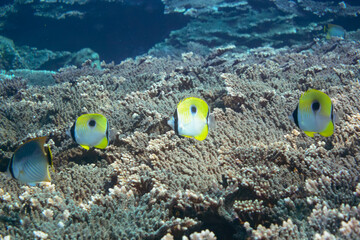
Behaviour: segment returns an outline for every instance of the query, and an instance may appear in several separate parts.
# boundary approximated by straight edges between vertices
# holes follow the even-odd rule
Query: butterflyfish
[[[299,100],[299,102],[290,119],[302,130],[303,130],[306,135],[313,137],[316,132],[323,136],[328,137],[334,134],[335,123],[337,119],[332,102],[328,95],[320,91],[314,89],[310,89],[302,94]]]
[[[108,121],[106,117],[100,114],[83,114],[75,121],[73,125],[70,129],[69,134],[73,139],[77,143],[82,147],[88,150],[92,147],[103,149],[107,147],[109,143],[109,126]]]
[[[333,37],[344,38],[345,36],[345,30],[342,26],[333,24],[328,24],[324,26],[324,31],[326,34],[326,39],[331,39]]]
[[[51,182],[51,179],[49,170],[49,166],[53,168],[53,160],[51,151],[49,146],[43,147],[46,141],[46,137],[40,137],[29,140],[16,149],[9,163],[7,172],[14,178],[23,183],[26,183],[30,185],[35,185],[36,183],[47,182]]]
[[[210,113],[210,109],[205,101],[201,99],[193,97],[188,97],[179,102],[175,111],[172,118],[168,120],[168,124],[173,128],[176,134],[182,136],[190,138],[194,138],[200,141],[204,140],[208,134],[209,128],[215,128],[215,121],[214,117]]]

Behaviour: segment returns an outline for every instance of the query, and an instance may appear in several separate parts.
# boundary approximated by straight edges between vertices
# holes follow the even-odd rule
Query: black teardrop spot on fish
[[[91,119],[88,123],[88,124],[90,127],[94,127],[96,125],[96,121],[93,119]]]
[[[298,116],[298,104],[295,110],[294,109],[293,116],[292,114],[295,123],[297,127],[299,127]]]
[[[316,101],[312,103],[312,107],[311,105],[313,111],[315,111],[319,110],[320,106],[320,103]]]
[[[75,126],[76,122],[75,122],[70,129],[70,134],[72,139],[76,142],[75,135]]]
[[[9,170],[12,177],[15,178],[15,176],[13,170],[13,163],[15,155],[16,154],[14,154],[11,159],[9,163]]]
[[[174,118],[174,130],[176,135],[179,135],[178,126],[178,113],[177,109],[176,109],[173,116]]]
[[[190,108],[192,114],[195,114],[197,111],[197,109],[193,104]]]

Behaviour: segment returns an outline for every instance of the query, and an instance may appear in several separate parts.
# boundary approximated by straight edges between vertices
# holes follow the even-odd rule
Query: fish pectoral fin
[[[200,141],[204,140],[207,136],[208,134],[208,126],[206,125],[203,129],[201,133],[198,135],[194,137],[196,139]]]
[[[103,149],[107,147],[108,145],[108,141],[106,137],[104,137],[99,144],[94,146],[95,147],[101,149]]]
[[[90,148],[90,147],[86,145],[81,145],[80,143],[80,146],[87,150],[91,149]]]
[[[334,132],[334,126],[332,122],[330,121],[328,125],[324,130],[325,131],[320,132],[319,134],[322,136],[327,137],[331,136]]]
[[[314,137],[315,132],[304,131],[304,133],[310,137]]]

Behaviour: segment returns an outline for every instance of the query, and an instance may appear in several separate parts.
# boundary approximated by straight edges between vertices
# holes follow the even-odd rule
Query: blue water
[[[197,51],[188,45],[194,43],[199,44],[206,48],[212,48],[230,44],[234,44],[240,49],[246,50],[256,47],[268,46],[281,47],[309,43],[315,38],[323,38],[322,26],[328,23],[334,23],[342,26],[348,31],[356,31],[360,26],[357,16],[343,13],[351,7],[334,14],[326,10],[327,3],[331,8],[336,8],[340,2],[322,1],[319,9],[314,8],[314,12],[307,10],[295,1],[262,1],[250,1],[244,5],[234,5],[238,1],[214,1],[215,5],[202,7],[202,2],[190,4],[179,1],[177,10],[168,14],[164,14],[165,5],[159,0],[139,1],[115,1],[110,3],[101,1],[89,1],[83,5],[76,4],[42,3],[14,4],[15,11],[6,11],[7,6],[11,6],[12,1],[3,1],[0,5],[3,9],[4,13],[0,20],[4,24],[0,28],[0,35],[12,39],[17,47],[26,46],[39,49],[47,49],[53,51],[63,51],[76,52],[84,48],[89,48],[100,55],[100,60],[118,63],[127,58],[145,54],[157,44],[161,45],[154,50],[169,54],[177,54],[182,51]],[[172,10],[177,6],[175,1],[167,1]],[[354,1],[345,1],[349,5],[358,6],[360,2]],[[187,10],[196,9],[196,15],[187,14]],[[53,68],[46,69],[50,64],[45,64],[42,70],[57,70]],[[325,12],[322,16],[317,16],[317,10]],[[54,64],[56,68],[62,64]]]

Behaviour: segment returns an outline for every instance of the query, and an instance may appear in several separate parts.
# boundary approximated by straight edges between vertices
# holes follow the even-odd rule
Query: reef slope
[[[28,187],[6,178],[4,173],[0,177],[0,234],[18,239],[34,238],[73,239],[179,239],[184,235],[192,239],[239,239],[301,239],[331,236],[341,239],[359,238],[360,187],[359,183],[360,85],[360,44],[344,40],[332,40],[325,42],[321,41],[289,49],[258,48],[246,53],[237,53],[233,46],[215,49],[206,57],[190,53],[183,54],[181,59],[145,56],[126,60],[117,65],[102,63],[102,70],[92,68],[90,61],[82,67],[61,69],[54,76],[58,84],[46,87],[28,86],[25,79],[8,80],[0,83],[0,154],[3,171],[17,145],[31,137],[47,135],[53,152],[55,169],[50,186]],[[294,109],[302,92],[310,88],[322,90],[330,96],[341,119],[332,138],[317,137],[311,138],[302,133],[288,118]],[[202,142],[176,136],[166,123],[171,116],[179,100],[189,96],[201,97],[209,103],[217,121],[217,128]],[[104,150],[83,150],[66,135],[66,130],[81,113],[101,113],[109,117],[115,136],[113,143]]]

